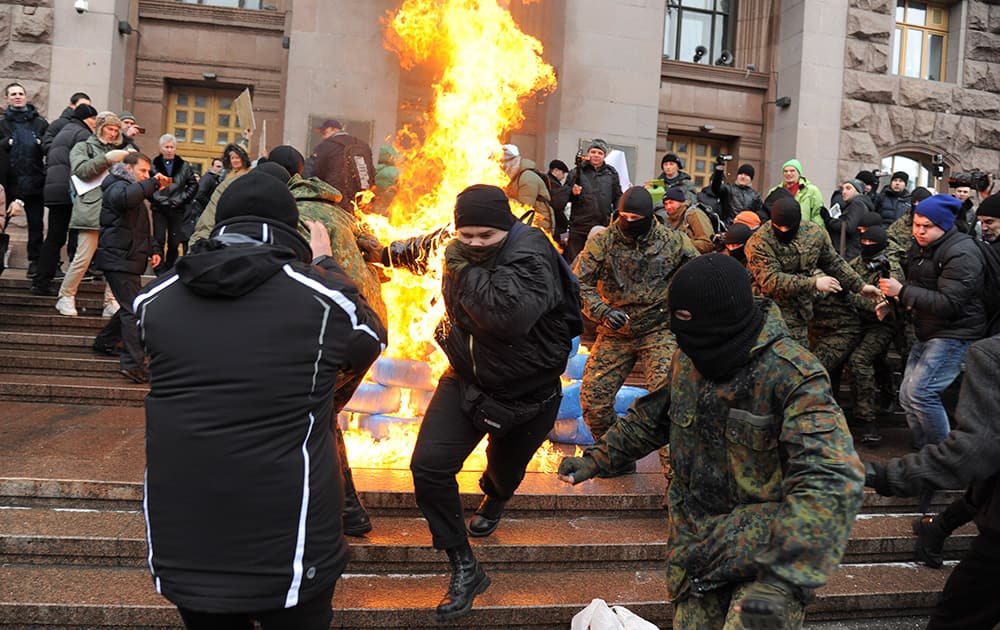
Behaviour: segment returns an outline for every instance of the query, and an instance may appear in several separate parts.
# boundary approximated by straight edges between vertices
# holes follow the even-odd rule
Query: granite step
[[[114,375],[117,381],[119,366],[119,358],[95,353],[88,348],[69,353],[62,349],[53,350],[35,349],[29,350],[16,348],[0,347],[0,364],[12,372],[24,375],[32,374],[39,375],[108,377]]]
[[[92,356],[90,349],[94,339],[94,335],[84,334],[56,334],[20,331],[0,330],[0,348],[15,350],[28,350],[44,352],[63,352],[69,355],[85,352],[88,356]]]
[[[478,598],[470,616],[445,624],[436,624],[432,610],[448,585],[442,557],[440,573],[381,575],[346,573],[338,583],[333,600],[335,628],[421,628],[456,627],[484,630],[525,628],[565,630],[574,615],[596,597],[625,607],[661,627],[669,627],[672,614],[662,571],[606,570],[519,572],[491,570],[492,586]],[[154,591],[147,569],[126,567],[47,567],[24,565],[0,566],[0,624],[66,627],[127,627],[134,628],[181,627],[173,607]],[[890,565],[842,565],[806,610],[808,621],[867,619],[898,615],[901,610],[909,617],[928,613],[951,569],[935,570],[906,563]]]
[[[101,309],[96,310],[91,314],[85,311],[74,317],[60,315],[54,308],[46,310],[42,313],[32,313],[26,316],[17,310],[5,306],[0,306],[0,317],[4,331],[15,332],[40,332],[52,334],[87,334],[94,335],[109,322],[108,318],[101,317]]]
[[[492,569],[556,570],[621,568],[649,570],[663,565],[667,550],[665,514],[628,516],[559,516],[537,511],[519,511],[519,515],[506,516],[494,535],[477,541],[480,561]],[[144,566],[146,550],[143,514],[136,510],[0,507],[0,563],[105,566]],[[426,573],[438,571],[441,558],[433,551],[425,520],[419,517],[373,516],[374,531],[364,537],[348,537],[352,548],[351,573]],[[909,525],[915,515],[876,515],[857,518],[842,562],[846,564],[912,561],[915,540]],[[945,542],[944,558],[957,561],[967,551],[976,532],[972,524],[964,526]]]
[[[6,309],[19,313],[21,317],[37,314],[48,315],[55,312],[55,304],[59,297],[54,296],[41,296],[18,291],[0,292],[0,301]],[[77,309],[82,313],[100,313],[104,306],[102,293],[81,292],[76,296],[75,303]]]
[[[104,376],[77,376],[17,373],[3,375],[0,379],[0,400],[28,402],[120,406],[141,406],[145,397],[149,390],[148,385],[136,384],[118,374],[116,370]]]

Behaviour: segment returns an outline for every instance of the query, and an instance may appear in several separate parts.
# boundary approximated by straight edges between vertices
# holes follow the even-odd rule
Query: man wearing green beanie
[[[822,192],[816,185],[806,179],[803,174],[803,167],[798,159],[793,158],[786,161],[782,167],[783,182],[773,187],[769,193],[780,187],[787,189],[800,204],[803,220],[812,222],[821,226],[825,226],[820,210],[824,205]]]

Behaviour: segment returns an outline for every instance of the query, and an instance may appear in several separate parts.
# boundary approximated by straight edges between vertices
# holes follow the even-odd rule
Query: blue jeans
[[[913,436],[914,446],[920,448],[927,444],[937,444],[946,438],[950,429],[948,417],[939,395],[953,382],[960,372],[965,355],[973,340],[935,338],[925,341],[916,341],[910,351],[899,392],[899,401],[906,414],[906,419]]]

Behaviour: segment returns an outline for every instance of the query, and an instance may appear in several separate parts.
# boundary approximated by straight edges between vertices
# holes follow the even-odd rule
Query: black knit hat
[[[797,227],[801,222],[801,207],[798,201],[790,196],[782,197],[773,203],[770,210],[772,223],[781,227]]]
[[[749,164],[742,164],[739,168],[737,172],[738,175],[742,174],[749,176],[751,180],[755,178],[755,170],[753,166]]]
[[[977,215],[989,217],[1000,218],[1000,193],[996,193],[991,195],[981,202],[977,209]]]
[[[934,195],[926,188],[921,186],[914,189],[914,190],[911,194],[911,202],[916,204]]]
[[[882,216],[878,213],[869,211],[862,215],[859,221],[859,226],[863,226],[869,228],[873,226],[880,226],[882,223]]]
[[[618,211],[639,215],[646,217],[652,217],[653,213],[653,203],[651,195],[648,190],[641,186],[633,186],[625,191],[622,196],[619,203]]]
[[[858,172],[855,178],[859,180],[865,184],[873,187],[878,185],[878,179],[872,171],[863,170]],[[858,191],[864,193],[863,189]]]
[[[668,162],[673,162],[677,164],[679,169],[683,169],[683,160],[673,153],[666,153],[661,160],[661,166]]]
[[[456,198],[454,223],[456,228],[472,226],[491,227],[508,232],[517,220],[511,212],[509,202],[502,189],[491,185],[478,184],[465,188]]]
[[[566,163],[558,159],[553,159],[549,164],[549,170],[558,169],[564,172],[568,172],[570,170]]]
[[[724,241],[726,245],[735,244],[744,245],[753,233],[749,226],[741,223],[735,223],[726,230]]]
[[[782,186],[779,186],[772,190],[763,201],[762,204],[770,213],[772,207],[779,199],[786,198],[794,199],[794,197],[788,189]]]
[[[220,223],[228,219],[242,216],[253,217],[268,222],[282,223],[293,228],[297,227],[299,212],[294,198],[289,191],[286,184],[276,177],[257,168],[238,178],[223,192],[218,201],[215,222]]]
[[[297,149],[289,145],[279,145],[271,150],[268,155],[269,160],[281,166],[290,174],[302,174],[304,167],[304,157]]]
[[[908,183],[909,177],[908,173],[901,171],[897,171],[892,174],[890,181],[898,179],[902,180],[904,183]]]
[[[96,117],[98,114],[97,110],[89,104],[85,103],[80,103],[73,111],[72,117],[81,121],[91,117]]]
[[[886,245],[888,242],[888,237],[886,229],[880,225],[878,226],[873,226],[867,229],[860,237],[861,240],[866,241],[871,241],[880,245]]]
[[[254,170],[267,174],[277,179],[284,184],[287,184],[291,176],[285,168],[274,161],[266,161],[257,165]]]
[[[684,192],[682,188],[678,186],[674,186],[667,190],[663,197],[663,201],[668,201],[668,200],[684,202],[686,199]]]
[[[721,380],[749,361],[749,350],[763,323],[764,314],[754,302],[749,272],[736,260],[730,256],[714,253],[699,256],[682,266],[675,274],[669,287],[668,304],[671,318],[670,327],[675,334],[680,348],[694,363],[699,372],[711,380]]]

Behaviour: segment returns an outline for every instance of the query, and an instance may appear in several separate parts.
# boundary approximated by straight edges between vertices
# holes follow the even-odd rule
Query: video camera
[[[888,258],[885,254],[880,254],[864,262],[865,268],[869,271],[878,271],[882,278],[890,278],[890,262]]]
[[[716,164],[721,165],[729,161],[733,160],[733,155],[729,154],[720,154],[716,156]]]
[[[965,187],[973,188],[980,192],[988,190],[991,184],[989,174],[978,170],[974,170],[970,172],[960,172],[952,174],[947,181],[950,188]]]

